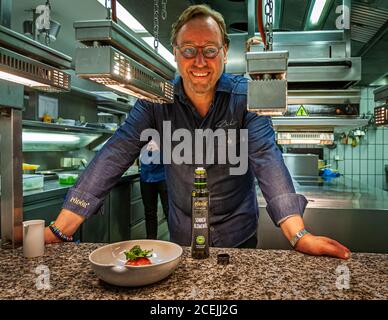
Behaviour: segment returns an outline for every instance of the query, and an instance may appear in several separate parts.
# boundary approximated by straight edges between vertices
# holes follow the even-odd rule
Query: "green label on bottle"
[[[203,245],[205,242],[205,237],[203,236],[197,236],[196,239],[196,243],[200,245]]]

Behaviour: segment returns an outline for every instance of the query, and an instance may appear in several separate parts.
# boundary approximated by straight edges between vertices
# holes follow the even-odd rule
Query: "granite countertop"
[[[112,286],[99,280],[89,265],[88,257],[89,253],[104,244],[72,243],[47,245],[45,256],[32,259],[24,259],[21,248],[13,250],[0,249],[0,299],[197,299],[222,299],[231,300],[246,299],[250,300],[269,299],[388,299],[388,254],[354,253],[348,261],[325,257],[313,257],[289,250],[230,249],[210,248],[210,258],[205,260],[192,260],[189,248],[184,248],[183,260],[173,274],[157,283],[142,288],[125,288]],[[50,289],[37,289],[39,267],[50,271]],[[349,268],[350,276],[349,289],[338,289],[336,283],[345,268]],[[231,263],[226,266],[217,265],[215,256],[219,253],[230,253]]]

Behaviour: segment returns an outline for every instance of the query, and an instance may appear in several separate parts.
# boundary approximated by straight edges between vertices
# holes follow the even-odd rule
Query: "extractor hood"
[[[146,45],[141,42],[112,20],[83,21],[75,22],[74,26],[76,33],[76,39],[87,47],[77,48],[75,62],[77,76],[91,80],[123,93],[135,96],[139,98],[161,103],[169,102],[173,102],[173,85],[169,80],[173,79],[175,74],[175,68],[164,59]]]
[[[351,40],[346,38],[346,31],[340,30],[335,30],[331,31],[311,31],[289,32],[273,32],[273,51],[280,51],[287,50],[289,54],[287,74],[288,90],[299,89],[341,89],[348,88],[361,80],[361,57],[351,57],[350,48],[349,44]],[[240,58],[245,56],[247,33],[229,34],[231,40],[228,56],[228,63],[226,66],[226,72],[238,74],[245,74],[246,70],[245,60]]]
[[[70,87],[70,76],[58,68],[70,68],[72,59],[69,57],[25,36],[3,26],[0,26],[0,78],[9,81],[18,83],[40,90],[54,92],[69,91]]]
[[[348,89],[342,90],[339,89],[335,90],[290,90],[288,93],[288,109],[285,116],[277,117],[272,117],[273,126],[277,133],[278,144],[332,144],[334,140],[334,132],[343,130],[347,131],[367,126],[370,120],[367,118],[360,118],[359,114],[360,102],[360,90],[352,89]]]

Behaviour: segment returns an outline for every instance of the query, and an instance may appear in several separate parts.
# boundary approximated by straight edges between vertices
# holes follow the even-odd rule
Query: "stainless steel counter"
[[[354,252],[373,252],[388,253],[388,192],[381,189],[377,189],[343,177],[334,178],[330,181],[325,181],[318,177],[293,177],[296,192],[304,195],[309,201],[304,214],[304,219],[307,229],[314,234],[327,236],[341,242]],[[258,188],[258,199],[260,207],[260,213],[258,231],[258,247],[265,249],[291,249],[290,245],[282,234],[280,229],[274,226],[265,209],[266,203]]]
[[[367,209],[388,210],[388,192],[380,189],[361,184],[360,182],[346,178],[342,176],[328,181],[323,180],[321,177],[293,177],[296,192],[305,195],[309,202],[308,208],[345,209],[359,209],[363,210]],[[267,206],[264,199],[259,191],[259,202],[260,206]]]
[[[23,196],[24,202],[34,201],[41,198],[50,197],[57,195],[66,193],[67,191],[73,185],[60,184],[58,180],[48,180],[44,182],[44,188],[40,189],[31,190],[23,192]],[[123,175],[119,182],[120,183],[126,182],[132,179],[139,177],[140,174],[137,172],[128,172]]]

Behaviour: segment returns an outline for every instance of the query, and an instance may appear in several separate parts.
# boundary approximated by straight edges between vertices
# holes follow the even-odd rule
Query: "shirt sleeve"
[[[304,196],[296,193],[291,177],[287,168],[284,163],[281,152],[275,142],[275,134],[270,117],[264,116],[259,116],[255,113],[247,112],[245,116],[244,128],[248,129],[248,148],[249,164],[257,179],[263,195],[267,203],[266,209],[275,225],[279,226],[280,222],[284,221],[286,217],[297,214],[302,215],[308,202]]]
[[[80,176],[75,185],[69,189],[62,207],[87,218],[96,212],[102,205],[106,196],[109,192],[119,180],[123,174],[139,155],[141,149],[148,141],[140,141],[140,137],[143,130],[155,127],[153,109],[153,104],[140,100],[139,99],[129,113],[125,121],[96,155],[85,170]]]

